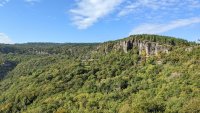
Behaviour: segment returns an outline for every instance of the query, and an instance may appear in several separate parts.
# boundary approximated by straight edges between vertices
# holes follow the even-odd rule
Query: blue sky
[[[102,42],[126,37],[132,34],[156,34],[172,36],[186,39],[192,41],[196,41],[200,36],[200,0],[0,0],[0,43],[15,43],[38,42],[57,42],[61,43],[68,42]]]

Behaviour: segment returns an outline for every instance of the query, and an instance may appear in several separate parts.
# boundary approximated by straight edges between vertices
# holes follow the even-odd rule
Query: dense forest
[[[101,43],[67,43],[63,44],[45,43],[38,43],[16,44],[12,45],[0,44],[0,113],[89,113],[165,113],[200,113],[200,47],[198,43],[172,37],[144,34],[146,35],[133,35],[123,39]]]

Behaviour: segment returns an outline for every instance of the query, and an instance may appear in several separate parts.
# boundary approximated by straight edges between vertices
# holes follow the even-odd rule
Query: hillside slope
[[[84,45],[80,44],[70,51],[77,54],[70,54],[67,52],[56,52],[61,50],[61,45],[53,46],[51,50],[55,49],[54,54],[38,54],[31,52],[27,52],[27,47],[20,48],[15,46],[8,46],[19,51],[25,50],[22,52],[2,52],[0,57],[2,58],[1,65],[5,64],[5,61],[11,61],[16,63],[16,66],[8,71],[5,76],[0,82],[0,112],[5,113],[88,113],[145,113],[152,112],[157,113],[159,112],[174,113],[180,112],[185,113],[196,113],[200,112],[200,65],[200,48],[197,44],[188,42],[184,40],[175,38],[155,35],[136,35],[120,40],[107,42],[100,44]],[[62,51],[67,51],[73,47],[67,47],[67,49],[62,49]],[[5,44],[0,47],[5,49]],[[0,68],[1,72],[5,68]],[[35,51],[39,49],[34,47]],[[47,48],[52,45],[50,44]]]

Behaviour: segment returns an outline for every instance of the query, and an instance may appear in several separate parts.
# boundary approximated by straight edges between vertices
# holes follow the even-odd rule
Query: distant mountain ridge
[[[188,42],[187,40],[179,39],[172,37],[156,35],[142,34],[144,35],[132,35],[126,38],[120,39],[121,40],[110,41],[102,43],[41,43],[33,43],[15,44],[11,45],[7,44],[0,44],[0,52],[5,53],[27,53],[32,54],[36,53],[41,54],[52,54],[61,53],[66,54],[68,53],[74,49],[76,50],[77,47],[81,47],[86,48],[92,51],[91,47],[95,47],[93,48],[94,50],[96,45],[98,50],[98,51],[102,49],[100,48],[104,49],[105,54],[106,53],[113,49],[114,51],[122,50],[126,53],[130,50],[136,47],[139,49],[140,53],[144,50],[147,52],[145,53],[149,55],[152,54],[156,54],[161,51],[163,51],[167,52],[173,46],[177,46],[175,45],[182,46],[188,46],[192,44],[193,43]],[[52,50],[56,48],[58,49],[56,50]]]

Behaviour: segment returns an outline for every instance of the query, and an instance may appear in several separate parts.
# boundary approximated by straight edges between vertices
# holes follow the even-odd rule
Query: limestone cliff
[[[138,49],[138,54],[143,55],[149,56],[153,55],[157,55],[160,53],[169,53],[174,46],[183,44],[187,44],[187,42],[185,40],[172,38],[171,37],[167,37],[154,35],[147,35],[144,39],[142,36],[144,35],[136,35],[138,36],[129,37],[125,39],[114,41],[112,41],[104,43],[97,48],[97,51],[100,51],[106,54],[107,54],[112,51],[123,51],[124,53],[128,53],[128,51],[130,51],[134,49]]]
[[[167,45],[159,45],[159,43],[155,42],[146,41],[136,40],[126,40],[124,41],[120,41],[119,44],[118,44],[115,46],[113,47],[116,48],[116,46],[118,46],[117,49],[114,50],[116,50],[122,48],[125,53],[129,52],[128,51],[133,49],[134,48],[138,48],[138,49],[140,56],[144,51],[147,56],[152,55],[156,55],[160,52],[161,53],[168,53],[170,49],[171,48]]]

